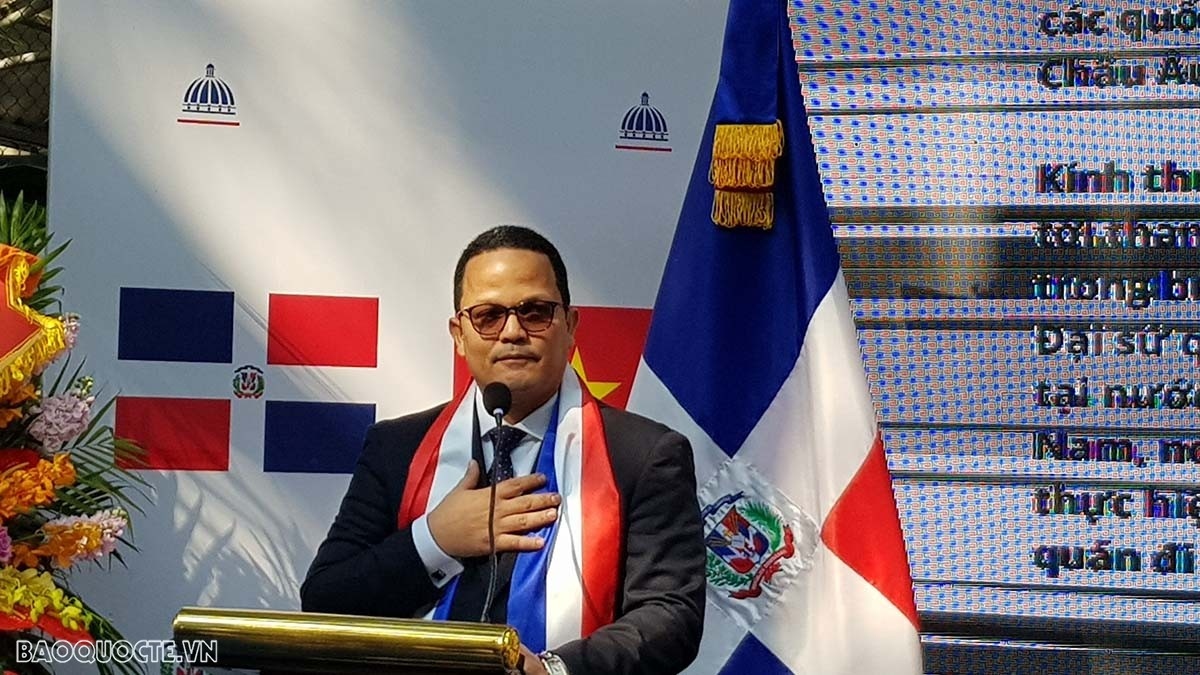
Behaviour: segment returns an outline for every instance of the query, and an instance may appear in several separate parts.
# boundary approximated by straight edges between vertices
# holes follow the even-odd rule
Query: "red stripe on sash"
[[[398,530],[409,527],[413,521],[426,512],[430,493],[437,467],[442,439],[452,419],[470,388],[468,380],[468,386],[463,387],[453,400],[440,413],[418,446],[410,465],[397,517]]]
[[[612,467],[599,406],[588,390],[583,386],[583,412],[582,416],[583,454],[581,473],[581,507],[584,515],[582,529],[583,552],[581,637],[586,637],[598,629],[613,622],[616,616],[617,575],[624,550],[623,541],[621,502]]]

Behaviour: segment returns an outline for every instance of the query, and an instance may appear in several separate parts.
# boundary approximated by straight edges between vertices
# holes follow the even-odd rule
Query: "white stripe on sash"
[[[468,464],[472,457],[474,426],[475,393],[473,384],[455,412],[439,446],[438,461],[425,511],[427,513],[440,503],[465,475]],[[480,467],[480,472],[486,468]]]
[[[582,420],[582,394],[578,380],[573,372],[564,378],[560,393],[559,416],[555,452],[555,470],[562,499],[559,515],[559,525],[547,572],[546,646],[556,646],[580,638],[582,630],[582,580],[583,576],[582,507],[582,459],[583,455]]]

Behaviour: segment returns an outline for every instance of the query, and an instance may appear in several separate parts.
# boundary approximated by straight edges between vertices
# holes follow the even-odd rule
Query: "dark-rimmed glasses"
[[[512,307],[491,303],[483,303],[460,310],[459,315],[466,314],[475,331],[483,338],[492,339],[498,337],[505,327],[510,313],[515,314],[520,325],[528,333],[532,334],[544,331],[552,325],[557,309],[561,303],[543,300],[529,300]]]

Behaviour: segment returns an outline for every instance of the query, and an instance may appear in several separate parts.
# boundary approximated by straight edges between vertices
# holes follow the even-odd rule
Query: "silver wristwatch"
[[[569,675],[566,665],[558,655],[548,651],[543,651],[538,656],[549,675]]]

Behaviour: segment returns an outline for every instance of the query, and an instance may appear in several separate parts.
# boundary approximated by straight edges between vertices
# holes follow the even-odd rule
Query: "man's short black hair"
[[[566,268],[556,247],[542,235],[528,228],[514,225],[500,225],[483,232],[472,240],[462,252],[455,268],[453,284],[455,312],[461,309],[463,279],[466,265],[469,260],[483,253],[499,249],[512,249],[532,251],[546,255],[550,263],[555,276],[556,285],[565,308],[570,306],[570,298]]]

